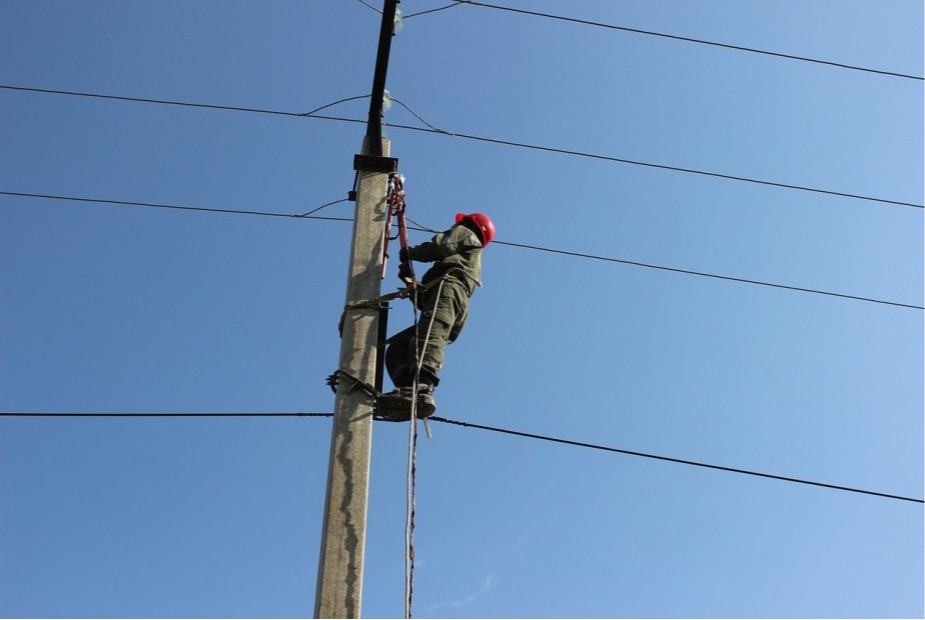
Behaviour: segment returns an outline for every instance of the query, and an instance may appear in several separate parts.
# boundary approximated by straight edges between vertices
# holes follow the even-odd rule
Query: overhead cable
[[[362,120],[321,116],[310,113],[299,113],[248,107],[213,104],[194,103],[160,99],[122,96],[94,93],[4,85],[0,85],[0,89],[28,92],[112,100],[186,107],[243,112],[293,117],[308,117],[357,123],[366,123]]]
[[[458,4],[463,4],[533,16],[603,28],[681,41],[782,58],[877,74],[921,81],[925,79],[920,76],[875,69],[835,62],[735,45],[633,28],[558,15],[485,3],[474,0],[453,0]]]
[[[108,204],[191,211],[262,216],[273,217],[338,221],[353,221],[354,218],[318,216],[312,214],[326,207],[349,200],[344,199],[328,203],[302,214],[290,214],[274,212],[200,207],[157,203],[128,201],[44,194],[18,192],[0,191],[0,195],[18,197],[23,197],[67,201]]]
[[[602,256],[576,252],[560,250],[524,244],[494,240],[492,243],[499,245],[504,245],[590,259],[624,264],[660,270],[757,285],[830,296],[915,309],[925,310],[924,306],[882,300],[821,290],[774,283],[676,268]]]
[[[621,158],[599,154],[492,138],[430,128],[425,128],[396,124],[383,123],[384,125],[395,128],[411,130],[428,133],[436,133],[459,138],[527,149],[581,157],[685,173],[789,189],[896,205],[924,209],[925,205],[824,189],[726,174],[668,165]]]
[[[60,418],[73,417],[109,417],[113,418],[128,417],[173,417],[177,418],[184,417],[333,417],[334,413],[326,412],[139,412],[135,413],[129,412],[112,412],[108,413],[94,412],[0,412],[0,417],[56,417]]]
[[[431,126],[426,128],[390,123],[382,123],[388,127],[437,134],[494,144],[502,145],[626,164],[750,183],[882,203],[925,209],[925,205],[908,202],[771,181],[669,165],[646,162],[562,148],[550,147],[437,129]],[[60,95],[97,98],[124,101],[245,112],[364,124],[365,120],[320,115],[313,113],[299,113],[253,108],[222,105],[192,103],[155,99],[139,98],[80,92],[0,85],[0,89]]]
[[[914,498],[807,480],[764,473],[748,470],[710,464],[688,460],[615,448],[601,445],[569,440],[512,430],[472,423],[453,420],[431,415],[430,420],[438,422],[528,438],[564,444],[580,447],[647,458],[753,476],[768,478],[777,480],[838,490],[878,496],[893,499],[925,504],[925,500]]]
[[[494,244],[615,263],[736,282],[790,290],[880,304],[921,310],[925,310],[925,306],[904,303],[802,287],[781,284],[652,264],[629,260],[550,248],[534,245],[494,240]],[[18,192],[0,191],[0,196],[8,196],[131,206],[236,214],[350,222],[353,218],[309,215],[320,209],[344,200],[324,205],[305,214],[294,214],[185,206],[144,202],[125,201]],[[413,222],[419,227],[412,229],[426,232],[436,232],[432,229]]]
[[[526,438],[621,454],[734,473],[794,483],[917,503],[925,503],[922,499],[784,476],[718,465],[583,442],[449,419],[432,415],[429,420],[442,423]],[[333,417],[333,413],[320,412],[306,413],[302,412],[254,413],[114,413],[26,412],[0,412],[0,417],[189,417]]]

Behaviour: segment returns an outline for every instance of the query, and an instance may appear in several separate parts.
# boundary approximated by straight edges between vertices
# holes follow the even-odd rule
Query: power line
[[[922,499],[885,493],[791,477],[782,476],[754,471],[623,449],[525,432],[461,421],[431,415],[430,420],[442,423],[566,445],[615,453],[740,474],[794,483],[917,503],[925,503]],[[334,413],[318,412],[235,413],[122,413],[20,412],[0,412],[0,417],[135,417],[332,417]]]
[[[601,160],[619,163],[711,177],[802,191],[818,193],[829,195],[924,209],[925,205],[907,202],[836,191],[739,176],[668,165],[621,158],[599,154],[512,141],[434,129],[386,123],[389,127],[446,135],[459,138],[527,149]]]
[[[328,203],[303,214],[290,214],[271,212],[199,207],[157,203],[126,201],[44,194],[18,192],[0,191],[0,195],[68,201],[107,204],[190,211],[232,214],[253,215],[271,217],[324,220],[337,221],[352,221],[353,218],[317,216],[312,214],[326,207],[349,200],[344,199]]]
[[[672,272],[718,279],[803,292],[843,298],[874,303],[924,310],[925,307],[921,306],[833,292],[816,289],[806,288],[729,276],[663,266],[627,260],[569,251],[559,250],[537,246],[494,240],[494,244],[510,246],[590,259],[624,264]]]
[[[445,135],[453,137],[488,143],[619,163],[711,177],[734,181],[750,183],[882,203],[924,209],[925,205],[908,202],[771,181],[669,165],[646,162],[569,149],[545,146],[442,130],[430,126],[426,128],[384,122],[383,125],[393,128]],[[265,114],[283,116],[309,118],[339,122],[364,123],[363,120],[306,113],[298,113],[254,108],[209,104],[203,104],[154,99],[129,97],[92,93],[0,85],[0,89],[28,92],[156,104]]]
[[[307,113],[299,113],[257,108],[214,104],[207,104],[147,98],[132,97],[83,92],[4,85],[0,85],[0,89],[28,92],[103,99],[186,107],[265,114],[292,117],[303,117],[308,116],[315,118],[357,123],[365,123],[361,120],[320,116]]]
[[[332,417],[334,413],[320,412],[142,412],[138,413],[120,412],[105,413],[95,412],[0,412],[0,417],[110,417],[114,418],[125,417],[262,417]]]
[[[645,268],[756,285],[880,304],[921,310],[925,310],[923,306],[815,289],[697,271],[572,251],[562,250],[527,244],[494,240],[493,244],[594,260],[623,264]],[[323,208],[347,200],[345,199],[323,205],[305,214],[286,214],[270,212],[209,208],[142,202],[125,201],[18,192],[0,191],[0,196],[9,196],[130,206],[249,215],[350,222],[353,218],[315,216],[310,214]],[[418,228],[411,229],[427,232],[436,232],[417,223]]]
[[[571,155],[635,165],[663,169],[671,171],[710,176],[730,180],[753,183],[796,190],[819,193],[865,200],[870,200],[892,204],[921,208],[925,206],[911,203],[869,197],[861,195],[833,191],[809,187],[724,174],[626,159],[577,151],[529,144],[453,132],[441,129],[431,124],[409,106],[396,98],[390,98],[401,106],[429,129],[397,124],[385,124],[390,127],[432,133],[437,133],[455,137],[521,148]],[[322,109],[360,97],[352,97],[329,104],[317,109]]]
[[[852,70],[872,73],[915,80],[925,80],[919,76],[868,68],[853,65],[770,51],[675,35],[620,26],[570,17],[490,4],[473,0],[454,0],[457,4],[464,4],[521,14],[615,30],[681,41],[782,58],[837,67]]]
[[[601,445],[575,441],[477,424],[457,421],[431,415],[430,420],[455,425],[540,440],[586,448],[647,458],[747,475],[844,491],[873,495],[888,498],[925,504],[925,500],[914,498],[813,481],[764,473],[748,470],[710,464],[688,460],[615,448]]]

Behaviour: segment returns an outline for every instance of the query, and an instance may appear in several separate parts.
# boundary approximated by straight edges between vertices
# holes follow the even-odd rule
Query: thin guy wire
[[[320,111],[333,106],[350,101],[368,98],[372,95],[366,95],[360,95],[346,98],[342,99],[329,103],[305,113],[299,114],[302,116],[311,116]]]
[[[738,181],[797,190],[916,208],[925,209],[925,205],[881,198],[762,180],[680,167],[638,161],[572,150],[530,144],[478,136],[430,128],[425,128],[389,123],[382,123],[387,127],[445,135],[477,141],[614,162]],[[309,118],[332,121],[365,124],[365,120],[320,115],[221,105],[192,103],[67,91],[0,85],[0,89],[125,101],[256,113],[283,116]]]
[[[494,244],[596,260],[703,277],[822,295],[880,304],[921,310],[925,310],[923,306],[814,289],[696,271],[645,263],[623,259],[608,257],[499,240],[493,240]],[[316,216],[304,214],[291,215],[278,213],[195,207],[148,203],[72,197],[29,193],[0,191],[0,195],[60,200],[158,208],[238,214],[351,222],[354,218]],[[422,226],[409,218],[407,219],[418,226],[415,230],[434,233],[439,231]]]
[[[437,132],[452,135],[451,132],[445,131],[438,128],[431,124],[418,114],[409,106],[388,93],[388,99],[393,102],[398,104],[420,121],[429,128]],[[338,100],[301,114],[303,116],[312,116],[316,113],[327,108],[349,101],[360,99],[370,98],[372,95],[359,95]]]
[[[895,72],[873,69],[841,63],[805,57],[710,41],[626,27],[557,15],[490,4],[472,0],[454,0],[459,4],[464,4],[563,21],[609,29],[694,43],[794,60],[831,66],[846,69],[916,80],[925,80],[923,77]]]
[[[917,503],[925,504],[925,500],[921,499],[838,485],[735,468],[623,449],[553,437],[450,419],[432,415],[429,420],[443,423],[532,439],[621,454],[734,473],[800,484]],[[0,412],[0,417],[227,417],[231,416],[248,417],[333,417],[334,413],[304,413],[300,412],[284,413],[84,413],[12,412]]]
[[[459,5],[455,3],[449,5],[433,9],[418,12],[407,15],[402,16],[402,19],[408,19],[417,16],[440,11],[457,6]],[[357,0],[369,8],[381,14],[383,11],[369,4],[364,0]]]
[[[422,15],[441,11],[459,6],[458,1],[453,3],[445,6],[427,10],[421,11],[407,15],[403,16],[403,19],[407,19],[418,16]]]
[[[418,114],[412,109],[407,105],[401,101],[391,96],[392,101],[399,104],[401,106],[429,128],[435,132],[450,135],[455,135],[450,132],[440,129],[431,124]]]
[[[381,14],[382,12],[381,10],[375,7],[368,3],[364,0],[358,0],[360,3],[377,12]]]
[[[320,206],[305,213],[301,214],[294,215],[294,217],[307,218],[313,214],[325,208],[338,204],[349,201],[349,198],[345,198],[339,200],[330,202]]]

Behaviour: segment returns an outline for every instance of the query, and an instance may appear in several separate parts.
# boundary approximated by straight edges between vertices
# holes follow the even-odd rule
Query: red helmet
[[[457,213],[455,223],[458,225],[467,220],[471,222],[480,232],[481,239],[483,243],[483,247],[488,245],[495,236],[495,226],[489,217],[482,213],[473,213],[471,214]]]

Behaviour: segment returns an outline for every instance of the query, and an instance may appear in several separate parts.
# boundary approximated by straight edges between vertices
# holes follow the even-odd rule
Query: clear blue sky
[[[467,6],[409,18],[393,43],[388,89],[429,123],[447,131],[876,198],[866,200],[501,145],[398,128],[386,129],[407,182],[409,216],[427,227],[446,228],[457,211],[489,212],[503,241],[918,306],[923,306],[923,209],[923,194],[923,81]],[[923,311],[917,309],[557,254],[496,243],[488,248],[470,323],[451,349],[438,393],[438,415],[456,420],[919,499],[923,497]],[[923,505],[918,503],[756,477],[434,423],[434,437],[418,446],[416,617],[923,617]],[[342,222],[2,196],[0,200],[0,407],[3,412],[331,412],[334,397],[323,381],[336,368],[351,226]],[[26,418],[0,417],[0,615],[7,617],[306,617],[312,615],[331,424],[330,418]],[[0,0],[0,84],[299,113],[370,91],[380,15],[356,0],[155,2]],[[346,197],[364,130],[363,123],[0,90],[0,191],[293,214]],[[923,7],[915,0],[580,1],[498,0],[498,4],[916,76],[923,76]],[[403,615],[407,427],[375,425],[363,616]],[[369,103],[361,98],[321,112],[364,121]],[[444,6],[441,0],[404,0],[406,15]],[[397,104],[385,122],[425,127]],[[399,304],[391,315],[393,329],[410,323],[411,308]],[[351,218],[353,205],[344,201],[317,214]]]

